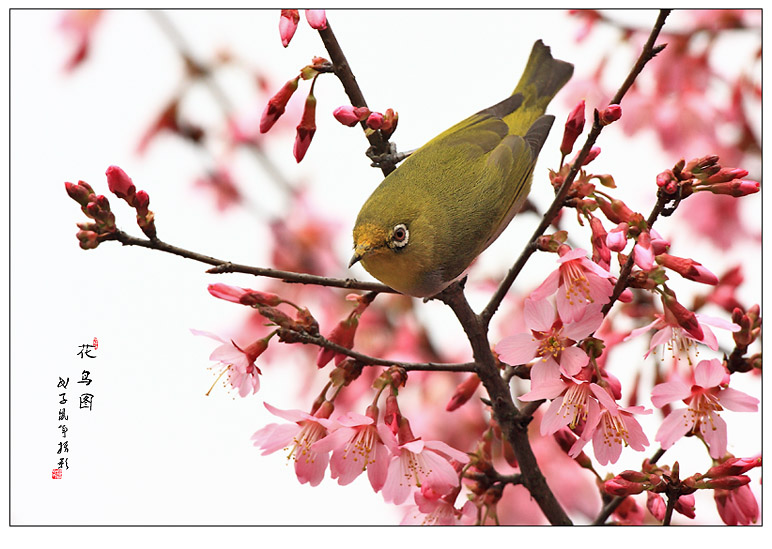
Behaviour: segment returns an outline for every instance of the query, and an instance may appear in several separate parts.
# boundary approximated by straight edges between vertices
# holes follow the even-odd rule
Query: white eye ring
[[[391,239],[391,248],[402,248],[408,244],[409,238],[409,230],[405,224],[397,224],[393,229]]]

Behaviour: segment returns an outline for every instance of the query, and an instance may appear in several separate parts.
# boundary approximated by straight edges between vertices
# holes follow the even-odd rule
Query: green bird
[[[525,70],[511,96],[451,127],[414,152],[378,186],[362,207],[353,229],[354,253],[349,266],[359,262],[377,279],[401,293],[418,297],[433,296],[464,275],[471,264],[503,231],[522,206],[529,193],[535,163],[554,121],[554,116],[544,114],[550,101],[572,76],[573,65],[553,58],[549,48],[540,40],[534,44]]]

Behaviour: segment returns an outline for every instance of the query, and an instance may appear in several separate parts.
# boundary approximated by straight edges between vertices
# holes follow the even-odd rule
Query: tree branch
[[[482,321],[487,326],[522,269],[530,257],[537,249],[536,241],[549,226],[561,208],[573,182],[581,167],[595,143],[603,128],[596,116],[592,127],[582,148],[554,199],[528,243],[515,263],[502,281],[486,307],[481,314]],[[660,10],[658,18],[638,59],[625,80],[609,104],[620,104],[622,99],[644,67],[653,57],[663,49],[664,45],[654,47],[654,43],[662,28],[670,10]]]
[[[280,279],[288,283],[297,283],[385,293],[395,293],[397,292],[384,284],[360,281],[352,279],[339,279],[309,274],[243,265],[229,262],[178,247],[164,242],[158,239],[145,239],[134,237],[120,230],[116,231],[102,238],[103,241],[116,240],[125,245],[142,247],[161,251],[214,266],[208,273],[216,274],[221,273],[241,273],[270,278]]]
[[[465,331],[470,342],[477,367],[476,371],[490,397],[491,406],[497,422],[501,427],[512,447],[521,470],[522,482],[552,525],[572,525],[571,521],[547,484],[532,450],[528,436],[528,424],[531,418],[524,418],[515,405],[507,383],[502,378],[497,362],[491,351],[487,336],[487,327],[479,316],[473,312],[464,295],[461,285],[457,282],[452,284],[436,297],[451,308]]]
[[[326,28],[318,31],[324,45],[327,50],[334,67],[334,73],[342,83],[345,92],[349,98],[353,107],[367,107],[367,103],[348,62],[332,30],[328,19]],[[375,156],[384,155],[390,152],[389,140],[385,139],[380,131],[375,131],[366,135]],[[395,167],[394,162],[384,162],[379,166],[385,176],[394,171]],[[365,121],[359,123],[363,129],[367,128]]]

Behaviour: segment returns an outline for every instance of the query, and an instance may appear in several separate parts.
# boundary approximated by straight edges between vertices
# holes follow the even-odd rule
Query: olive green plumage
[[[418,149],[381,183],[362,207],[354,228],[354,255],[351,264],[359,260],[372,275],[399,292],[419,297],[433,296],[462,275],[476,257],[498,237],[521,207],[529,192],[534,165],[554,120],[554,116],[544,114],[547,104],[571,77],[573,65],[553,58],[548,47],[538,40],[534,45],[523,75],[511,96],[453,126]]]

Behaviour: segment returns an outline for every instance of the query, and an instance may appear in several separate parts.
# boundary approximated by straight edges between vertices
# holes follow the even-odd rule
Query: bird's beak
[[[348,265],[349,269],[350,268],[362,259],[362,255],[360,255],[356,252],[355,252],[350,261]]]
[[[366,242],[355,245],[354,253],[349,263],[349,269],[355,264],[365,257],[368,253],[372,251],[373,247],[370,243]]]

